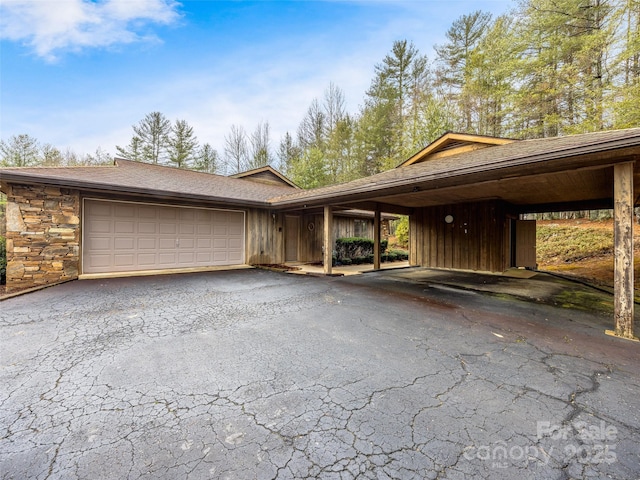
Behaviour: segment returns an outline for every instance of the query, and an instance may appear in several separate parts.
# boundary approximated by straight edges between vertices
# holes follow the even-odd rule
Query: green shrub
[[[6,268],[7,264],[6,253],[6,241],[5,237],[0,236],[0,284],[6,284]]]
[[[388,252],[391,256],[391,254],[395,255],[395,259],[404,261],[408,260],[408,252],[404,250],[393,249]]]
[[[353,259],[356,257],[366,257],[373,254],[374,247],[374,243],[372,239],[356,237],[347,237],[345,238],[338,238],[336,241],[336,253],[337,257],[343,259],[348,258]],[[385,252],[388,246],[388,240],[382,240],[380,243],[381,254]]]
[[[353,264],[352,259],[348,258],[344,258],[340,260],[340,262],[341,264],[347,266]]]
[[[358,265],[365,263],[366,259],[364,256],[356,256],[351,259],[353,264]]]

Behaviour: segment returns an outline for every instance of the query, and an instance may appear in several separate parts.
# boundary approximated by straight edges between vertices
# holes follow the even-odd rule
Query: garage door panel
[[[180,252],[178,255],[178,260],[180,264],[185,264],[190,265],[194,263],[195,261],[195,253],[193,252]]]
[[[196,255],[196,261],[200,264],[207,264],[213,261],[212,254],[212,252],[197,252]]]
[[[168,223],[164,222],[159,224],[159,233],[162,234],[170,234],[175,235],[177,232],[178,225],[174,223]]]
[[[114,265],[118,266],[119,267],[129,267],[134,265],[134,261],[135,255],[133,254],[115,254],[114,257]]]
[[[181,235],[193,235],[196,231],[196,226],[193,224],[180,224],[179,229],[180,236]]]
[[[241,238],[230,238],[228,241],[228,247],[232,249],[239,249],[243,246],[243,242]]]
[[[216,249],[225,249],[226,251],[228,244],[228,239],[226,238],[215,238],[213,241],[213,248]]]
[[[112,242],[110,237],[103,238],[99,237],[95,237],[90,239],[89,244],[89,248],[97,252],[104,251],[112,251]]]
[[[157,247],[158,243],[156,238],[152,238],[145,237],[141,238],[138,238],[138,250],[155,250]]]
[[[215,236],[219,236],[226,237],[228,234],[229,227],[225,224],[214,224],[213,229],[213,235]]]
[[[175,208],[163,207],[159,207],[158,212],[158,218],[164,220],[166,219],[175,220],[177,219],[177,213]]]
[[[84,209],[83,270],[88,273],[165,269],[196,266],[230,265],[244,263],[244,213],[238,212],[108,201],[85,200]]]
[[[177,264],[176,254],[175,252],[171,252],[167,253],[163,252],[158,254],[158,264],[164,267]]]
[[[138,218],[143,219],[156,219],[158,216],[158,208],[154,206],[139,205],[138,210]]]
[[[235,263],[240,263],[242,260],[243,256],[242,252],[238,251],[239,252],[229,252],[228,259],[232,264]]]
[[[136,217],[136,206],[127,204],[116,204],[114,208],[114,213],[116,217],[123,218],[127,218],[127,217],[131,218]]]
[[[159,249],[164,250],[174,250],[176,247],[176,239],[173,237],[169,238],[160,238],[158,239],[159,243]]]
[[[117,237],[119,238],[115,238],[114,244],[114,248],[117,250],[133,250],[136,242],[135,243],[135,238],[131,237]]]
[[[210,238],[197,238],[196,244],[196,248],[200,250],[201,249],[211,249],[212,247],[212,239]]]
[[[198,223],[209,224],[212,222],[213,216],[211,211],[207,210],[197,210],[195,218]]]
[[[155,254],[138,254],[137,257],[137,261],[138,265],[143,266],[153,267],[157,262],[157,255]]]
[[[221,264],[228,261],[228,252],[226,251],[214,251],[213,256],[214,263],[218,263]]]
[[[179,212],[178,218],[182,221],[191,221],[195,220],[196,216],[196,212],[192,209],[181,209]]]
[[[132,221],[116,221],[114,226],[114,230],[116,234],[129,234],[134,233],[135,229],[135,223]]]
[[[112,254],[96,254],[91,257],[92,263],[92,265],[97,266],[108,266],[111,262],[111,260]]]
[[[198,224],[197,227],[197,234],[200,235],[207,236],[211,236],[213,233],[213,228],[211,224]]]
[[[103,202],[101,203],[96,203],[92,205],[91,210],[92,217],[96,217],[100,216],[111,217],[112,213],[112,204]]]
[[[110,233],[112,229],[112,221],[108,220],[93,219],[88,222],[86,226],[88,232],[93,233]]]
[[[158,230],[158,226],[157,223],[155,223],[143,221],[138,223],[138,233],[141,234],[156,234]]]

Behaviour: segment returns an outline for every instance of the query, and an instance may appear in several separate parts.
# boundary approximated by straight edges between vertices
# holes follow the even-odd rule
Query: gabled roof
[[[636,162],[634,180],[636,192],[640,192],[640,128],[606,131],[560,137],[526,140],[452,154],[408,165],[346,183],[308,190],[293,189],[289,186],[269,185],[240,178],[232,178],[180,169],[121,160],[110,166],[7,168],[0,169],[1,182],[46,184],[94,191],[153,196],[159,198],[196,201],[226,205],[271,207],[294,210],[329,205],[353,208],[371,209],[371,202],[388,206],[411,207],[457,203],[499,198],[516,205],[537,205],[583,201],[588,197],[593,200],[612,198],[611,169],[604,168],[620,162]]]
[[[515,140],[504,138],[451,132],[447,132],[424,148],[400,164],[397,168],[436,159],[498,145],[502,145],[514,142]]]
[[[243,172],[232,175],[229,176],[232,178],[240,178],[266,184],[277,185],[283,185],[295,188],[301,188],[268,164],[267,166],[261,167]]]
[[[173,199],[196,200],[241,206],[266,206],[268,198],[281,195],[291,191],[291,187],[284,185],[269,185],[242,179],[236,179],[224,176],[120,159],[116,159],[112,165],[98,166],[52,167],[4,168],[0,170],[0,180],[5,181],[29,183],[45,183],[50,185],[127,194],[140,194]]]
[[[525,140],[456,154],[387,171],[341,184],[294,192],[269,199],[274,206],[283,208],[304,207],[332,204],[354,205],[360,200],[371,200],[381,202],[390,202],[391,196],[396,196],[397,205],[405,204],[405,198],[398,200],[397,195],[417,195],[426,196],[438,194],[445,188],[464,186],[474,190],[478,182],[486,181],[501,182],[508,179],[561,171],[578,171],[621,161],[622,155],[629,161],[629,155],[640,156],[640,127],[630,129],[606,131],[559,137]],[[529,182],[537,195],[544,195],[547,191],[543,190],[544,185]],[[466,193],[466,198],[474,198],[474,191]],[[457,203],[463,200],[451,198],[449,203]]]

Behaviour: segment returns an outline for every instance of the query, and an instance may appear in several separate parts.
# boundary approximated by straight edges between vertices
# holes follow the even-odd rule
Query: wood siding
[[[300,230],[299,261],[304,262],[322,262],[322,256],[324,219],[322,213],[317,215],[301,215]]]
[[[246,238],[246,262],[249,264],[272,264],[284,262],[284,215],[275,213],[269,210],[263,209],[247,209],[246,222],[247,235]]]
[[[271,172],[267,170],[259,172],[253,174],[241,177],[246,180],[272,185],[285,186],[291,186]]]
[[[415,214],[410,217],[410,264],[416,266],[482,271],[501,272],[507,268],[507,257],[508,249],[506,207],[503,202],[493,201],[489,202],[467,203],[448,206],[442,206],[417,209]],[[448,214],[453,217],[453,223],[446,223],[445,218]]]
[[[324,226],[324,218],[322,214],[315,215],[302,215],[300,225],[299,261],[304,262],[318,262],[322,261],[323,232]],[[341,217],[334,214],[333,221],[333,246],[334,250],[336,238],[355,237],[355,224],[356,220],[364,220],[366,224],[365,238],[369,238],[373,239],[373,218],[358,219],[353,217]],[[313,228],[308,228],[311,223]]]

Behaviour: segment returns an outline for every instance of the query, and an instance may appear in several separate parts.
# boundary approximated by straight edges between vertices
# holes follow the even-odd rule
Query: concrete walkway
[[[356,275],[375,271],[372,264],[363,264],[359,265],[343,265],[332,267],[332,274],[339,275]],[[322,265],[304,263],[296,262],[292,262],[285,265],[297,268],[299,270],[292,270],[287,273],[298,274],[308,274],[321,275],[325,273]],[[381,263],[381,270],[386,270],[404,268],[409,267],[409,261],[398,261],[396,262],[389,262]]]
[[[528,301],[513,295],[489,295],[451,283],[437,283],[418,268],[339,277],[298,276],[255,269],[155,277],[90,280],[69,283],[0,302],[0,478],[5,479],[302,479],[394,478],[401,479],[501,479],[640,478],[640,351],[639,344],[602,335],[611,318],[602,312]]]

